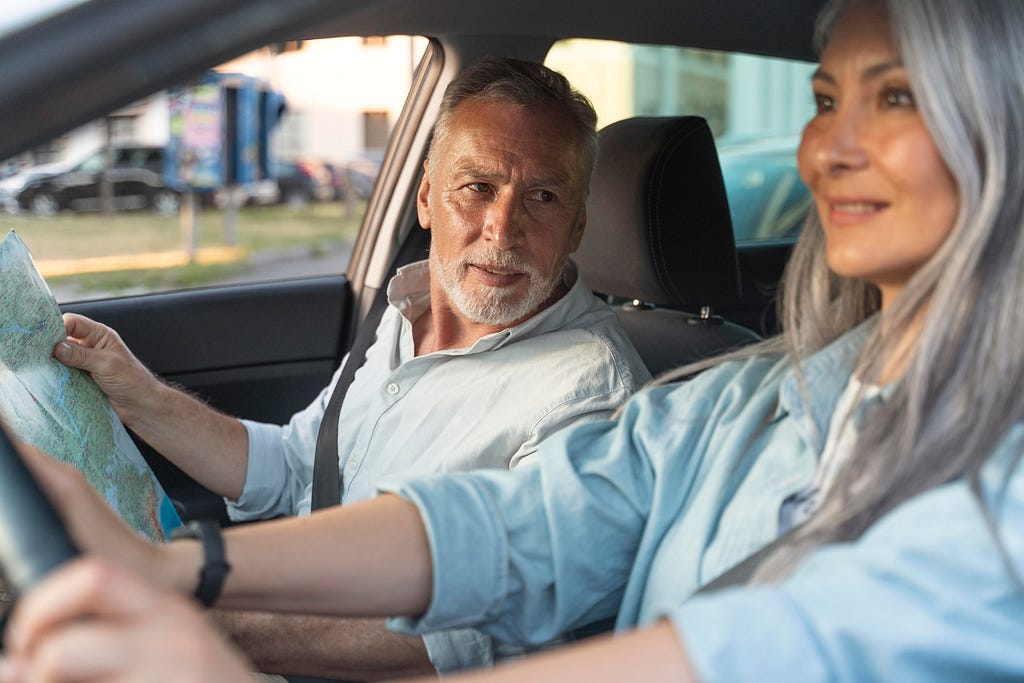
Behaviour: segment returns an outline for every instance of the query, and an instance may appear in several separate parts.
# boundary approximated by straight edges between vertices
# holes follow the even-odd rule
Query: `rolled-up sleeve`
[[[943,486],[906,502],[880,520],[858,542],[825,547],[812,554],[782,584],[699,595],[668,616],[672,619],[702,681],[792,680],[809,681],[844,681],[1023,680],[1024,672],[1024,597],[1020,582],[1024,567],[1024,477],[1018,469],[1012,479],[993,477],[986,504],[999,539],[998,544],[977,500],[963,481]]]
[[[439,674],[489,666],[495,662],[495,642],[491,637],[476,629],[455,629],[423,634],[423,640],[431,663]]]
[[[228,515],[233,521],[245,521],[285,514],[286,497],[282,496],[283,484],[286,480],[287,472],[282,441],[283,428],[277,425],[241,420],[248,433],[248,458],[245,482],[242,493],[237,501],[225,498]]]
[[[228,515],[233,521],[247,521],[299,514],[298,504],[307,498],[307,488],[311,485],[317,438],[323,416],[343,367],[343,363],[335,372],[330,384],[304,409],[293,415],[287,425],[281,426],[245,420],[240,420],[248,432],[248,462],[242,494],[236,502],[225,498]]]
[[[632,442],[628,425],[607,422],[584,424],[556,435],[544,443],[537,464],[507,472],[479,471],[382,486],[382,490],[396,493],[417,505],[425,523],[434,565],[432,602],[423,616],[391,619],[391,627],[411,634],[474,626],[504,642],[538,645],[576,627],[615,614],[643,531],[645,505],[651,496],[634,476],[641,460],[628,447]],[[601,548],[601,562],[594,562],[594,548]]]
[[[501,514],[475,476],[457,475],[436,477],[395,487],[384,485],[381,490],[398,494],[413,503],[419,508],[430,544],[432,565],[438,569],[433,572],[433,598],[428,612],[418,618],[394,618],[390,624],[395,629],[418,633],[470,626],[484,622],[496,615],[509,591],[509,573],[507,532],[499,523]]]

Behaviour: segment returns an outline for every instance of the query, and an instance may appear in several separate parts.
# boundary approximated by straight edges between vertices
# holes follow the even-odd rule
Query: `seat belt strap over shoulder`
[[[376,331],[384,312],[388,306],[386,285],[401,266],[424,258],[429,250],[430,232],[415,225],[393,260],[384,286],[376,294],[373,305],[361,324],[342,371],[321,421],[316,447],[313,472],[311,510],[316,510],[340,504],[341,498],[341,485],[339,467],[338,438],[338,422],[343,401],[358,369],[364,364],[367,350],[376,338]]]

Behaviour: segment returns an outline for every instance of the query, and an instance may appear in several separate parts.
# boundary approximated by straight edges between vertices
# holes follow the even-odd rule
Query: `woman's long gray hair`
[[[865,424],[853,454],[816,514],[776,551],[758,573],[756,581],[784,575],[809,550],[821,544],[853,539],[895,506],[924,491],[962,476],[970,482],[992,531],[992,516],[980,494],[979,470],[1012,425],[1024,419],[1024,307],[1019,300],[1024,288],[1024,89],[1024,3],[1019,0],[890,0],[886,2],[895,45],[906,69],[919,111],[960,192],[958,216],[948,238],[880,317],[863,349],[856,373],[864,382],[878,381],[885,364],[900,353],[907,370],[890,395]],[[796,364],[879,310],[879,295],[873,286],[835,276],[827,268],[821,222],[813,209],[785,274],[780,307],[785,341],[769,340],[741,355],[787,350]],[[824,46],[833,22],[848,0],[833,0],[819,16],[817,42]],[[915,343],[908,351],[899,344],[913,328],[919,329]],[[1015,569],[1008,564],[1013,579],[1021,585]]]

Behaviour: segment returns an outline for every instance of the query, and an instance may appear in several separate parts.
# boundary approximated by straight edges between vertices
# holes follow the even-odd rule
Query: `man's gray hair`
[[[587,97],[573,87],[563,75],[541,64],[505,57],[487,56],[466,68],[447,86],[434,128],[432,149],[449,134],[451,119],[456,108],[467,100],[504,103],[525,108],[541,105],[552,106],[572,123],[577,132],[581,148],[584,177],[588,184],[597,157],[597,114]]]

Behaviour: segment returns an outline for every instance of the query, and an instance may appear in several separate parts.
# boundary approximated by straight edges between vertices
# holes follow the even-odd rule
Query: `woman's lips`
[[[866,222],[873,219],[888,208],[888,203],[861,199],[834,199],[828,201],[828,217],[831,223],[838,225],[852,225]]]

